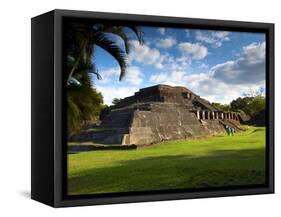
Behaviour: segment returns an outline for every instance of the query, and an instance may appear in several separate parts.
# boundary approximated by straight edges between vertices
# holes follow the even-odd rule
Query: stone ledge
[[[137,147],[137,146],[133,144],[131,145],[89,145],[84,145],[76,144],[78,145],[72,144],[74,145],[68,145],[67,150],[67,151],[69,154],[73,154],[81,152],[91,151],[102,150],[129,150],[136,149]]]

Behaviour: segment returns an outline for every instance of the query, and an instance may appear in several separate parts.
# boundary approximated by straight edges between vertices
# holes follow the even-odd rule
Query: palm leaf
[[[122,27],[116,27],[112,29],[107,32],[115,35],[119,37],[123,40],[126,53],[129,54],[130,50],[130,46],[129,42],[130,40],[126,33],[124,32]]]
[[[130,25],[128,25],[127,28],[128,28],[134,32],[137,37],[138,40],[141,45],[143,45],[144,41],[143,37],[143,33],[141,29],[141,27]]]
[[[125,31],[125,29],[126,27],[132,31],[134,32],[137,37],[138,40],[141,45],[144,43],[143,36],[143,32],[142,32],[140,27],[134,26],[115,26],[107,25],[102,28],[102,32],[105,32],[114,34],[120,37],[124,42],[126,53],[129,54],[130,50],[130,45],[129,43],[130,39]]]
[[[123,50],[113,41],[107,38],[105,34],[103,33],[98,33],[94,36],[95,44],[105,50],[115,58],[113,59],[116,59],[120,67],[120,76],[119,78],[121,81],[124,76],[126,71],[125,72],[126,66],[126,56]]]

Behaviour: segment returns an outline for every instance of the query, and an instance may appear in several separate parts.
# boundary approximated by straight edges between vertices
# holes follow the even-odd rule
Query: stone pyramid
[[[87,141],[104,144],[118,144],[127,145],[131,144],[140,145],[146,145],[156,143],[167,140],[184,139],[207,136],[225,132],[226,125],[233,127],[235,130],[239,130],[240,118],[240,114],[236,112],[224,112],[214,107],[211,103],[197,95],[185,87],[174,87],[167,85],[158,85],[141,89],[132,96],[123,99],[116,105],[111,108],[111,112],[103,119],[99,127],[101,130],[97,132],[86,132],[76,135],[71,138],[72,141],[86,142]]]

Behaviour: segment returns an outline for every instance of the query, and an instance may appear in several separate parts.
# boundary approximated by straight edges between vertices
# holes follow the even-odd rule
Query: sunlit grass
[[[190,188],[213,187],[242,185],[257,184],[263,184],[265,181],[265,128],[245,127],[246,131],[237,133],[233,136],[221,135],[200,139],[168,141],[149,147],[131,150],[94,151],[68,155],[68,194],[88,194],[118,192],[139,191],[173,189]]]

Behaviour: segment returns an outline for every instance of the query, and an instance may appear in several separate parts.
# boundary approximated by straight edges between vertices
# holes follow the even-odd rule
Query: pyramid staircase
[[[244,129],[242,129],[239,125],[234,122],[233,121],[224,119],[225,120],[219,120],[220,125],[221,124],[225,127],[227,125],[235,129],[235,131],[244,131]]]

